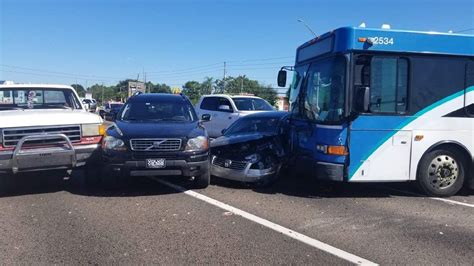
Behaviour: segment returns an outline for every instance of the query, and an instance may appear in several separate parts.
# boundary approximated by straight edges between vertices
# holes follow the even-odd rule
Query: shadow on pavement
[[[98,197],[124,197],[147,196],[153,196],[180,193],[180,192],[149,179],[140,177],[134,178],[131,182],[127,182],[114,189],[105,189],[99,184],[93,186],[87,185],[84,179],[84,175],[75,173],[69,176],[63,171],[49,171],[38,173],[24,173],[13,176],[9,176],[6,186],[0,193],[0,197],[8,197],[59,192],[60,191],[65,191],[78,195]],[[182,183],[186,186],[186,181]]]
[[[282,194],[295,197],[314,198],[380,198],[397,196],[412,197],[422,197],[424,193],[419,190],[414,182],[390,183],[347,183],[339,182],[319,181],[313,178],[307,177],[302,175],[294,176],[290,174],[285,174],[272,186],[265,188],[259,188],[249,184],[227,180],[221,178],[213,177],[212,183],[219,186],[235,189],[250,189],[258,193],[269,194]],[[457,196],[464,196],[468,197],[474,195],[474,192],[464,189],[459,192]]]

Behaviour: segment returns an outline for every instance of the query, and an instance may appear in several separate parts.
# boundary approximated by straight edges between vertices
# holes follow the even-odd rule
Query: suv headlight
[[[192,151],[207,150],[209,147],[209,142],[207,137],[203,136],[199,136],[199,137],[189,139],[187,142],[187,144],[185,150],[188,151]]]
[[[111,150],[122,151],[126,150],[125,143],[120,139],[110,136],[106,136],[103,140],[102,144],[102,148],[106,150]]]

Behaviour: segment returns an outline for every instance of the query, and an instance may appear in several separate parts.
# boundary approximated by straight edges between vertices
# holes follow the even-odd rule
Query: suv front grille
[[[158,139],[131,139],[130,142],[131,149],[134,151],[177,151],[181,149],[182,140],[180,139],[169,139],[162,138]]]
[[[246,168],[247,164],[247,162],[236,161],[223,159],[224,158],[214,157],[212,161],[212,164],[215,165],[225,168],[241,171],[242,171]]]
[[[74,125],[70,126],[54,126],[44,127],[12,128],[4,129],[2,134],[3,144],[4,147],[12,147],[16,146],[21,139],[26,136],[46,134],[64,134],[69,138],[71,142],[79,142],[81,139],[81,127],[78,125]],[[27,144],[31,145],[33,144],[40,145],[59,144],[64,143],[64,140],[59,138],[60,139],[51,139],[43,140],[27,141]]]

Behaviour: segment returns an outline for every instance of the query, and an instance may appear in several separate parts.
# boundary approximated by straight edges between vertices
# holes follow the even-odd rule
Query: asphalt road
[[[65,181],[60,174],[20,176],[14,183],[9,194],[0,198],[0,260],[4,264],[152,264],[328,264],[351,264],[347,260],[270,228],[153,180],[143,178],[131,185],[118,191],[85,188],[77,177]],[[208,189],[194,191],[236,208],[340,250],[379,264],[474,264],[474,194],[466,191],[457,196],[450,198],[451,202],[416,195],[417,191],[407,184],[345,185],[322,184],[302,177],[285,177],[270,189],[256,189],[245,185],[216,179]],[[187,188],[187,181],[168,178],[173,183]]]

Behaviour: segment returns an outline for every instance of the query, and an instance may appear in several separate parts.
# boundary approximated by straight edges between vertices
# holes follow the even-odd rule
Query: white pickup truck
[[[66,170],[84,166],[91,161],[96,163],[102,137],[103,127],[101,118],[97,115],[87,112],[79,100],[77,93],[72,87],[63,85],[25,84],[0,85],[0,186],[9,178],[20,172],[60,169]]]
[[[202,96],[195,106],[195,109],[200,118],[204,114],[211,114],[211,121],[205,123],[206,129],[210,137],[215,138],[221,136],[224,129],[226,129],[239,118],[254,113],[264,111],[274,111],[274,109],[268,102],[261,98],[255,96],[241,95],[236,95],[215,94],[211,95],[206,95]]]

